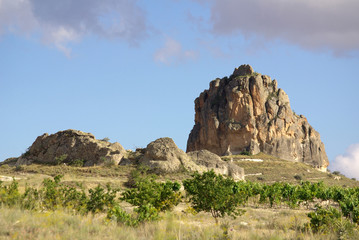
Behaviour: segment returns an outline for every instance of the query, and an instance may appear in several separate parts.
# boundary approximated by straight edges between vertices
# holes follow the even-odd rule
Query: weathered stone
[[[235,69],[233,73],[232,77],[243,76],[250,75],[254,73],[253,68],[249,65],[241,65],[241,66]]]
[[[63,163],[67,163],[71,164],[72,161],[79,160],[83,161],[85,166],[100,165],[107,161],[118,164],[126,153],[125,149],[118,143],[112,143],[100,140],[96,140],[92,134],[70,129],[70,130],[61,131],[51,135],[46,133],[38,137],[26,153],[19,157],[16,164],[17,165],[36,163],[53,164],[58,164],[60,159],[61,159]]]
[[[170,138],[161,138],[149,143],[143,156],[139,161],[139,163],[149,167],[149,168],[158,173],[168,173],[177,172],[182,170],[203,172],[208,171],[213,169],[217,174],[229,175],[236,180],[244,180],[244,173],[243,169],[234,164],[225,162],[217,155],[206,150],[193,152],[187,154],[177,147],[173,140]]]
[[[269,76],[254,73],[253,69],[248,65],[243,65],[233,71],[232,77],[213,80],[209,89],[202,92],[195,102],[195,124],[189,136],[187,144],[187,152],[205,149],[219,155],[238,154],[243,151],[249,151],[253,154],[260,152],[273,155],[289,161],[305,162],[321,169],[325,169],[329,165],[324,146],[320,139],[320,135],[309,124],[304,116],[298,116],[292,112],[288,96],[282,89],[278,89],[277,80],[271,80]]]
[[[209,151],[205,150],[201,150],[199,151],[195,151],[187,153],[191,160],[198,165],[203,168],[202,171],[214,170],[215,173],[225,175],[231,176],[234,180],[244,180],[244,170],[238,166],[232,163],[229,163],[224,161],[217,155]]]
[[[177,146],[171,138],[165,137],[167,138],[161,138],[154,141],[148,144],[144,155],[139,161],[139,163],[149,167],[154,170],[161,173],[167,173],[176,172],[184,169],[192,171],[201,170],[198,166],[191,161],[189,159],[185,152],[178,148]]]

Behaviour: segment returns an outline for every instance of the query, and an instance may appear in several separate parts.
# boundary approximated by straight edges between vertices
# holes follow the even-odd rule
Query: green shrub
[[[21,199],[21,195],[19,192],[18,187],[18,183],[14,178],[13,180],[9,186],[3,186],[1,180],[0,183],[0,205],[4,205],[10,207],[11,207],[19,203]]]
[[[342,218],[342,214],[336,208],[330,207],[327,209],[320,207],[322,206],[316,205],[317,209],[313,212],[308,213],[308,217],[310,218],[310,227],[314,233],[321,232],[327,233],[328,232],[334,227],[334,223],[340,219]]]
[[[178,205],[181,199],[181,194],[179,191],[181,185],[177,182],[166,181],[165,183],[156,182],[156,178],[152,175],[144,178],[136,178],[136,187],[131,189],[126,190],[123,194],[121,199],[133,205],[138,207],[150,204],[158,211],[164,211],[172,209],[174,206]]]
[[[239,153],[241,154],[239,155],[244,155],[251,156],[252,154],[248,151],[243,151]]]
[[[99,184],[96,188],[92,189],[89,189],[89,199],[87,203],[87,210],[88,212],[92,212],[93,214],[104,211],[106,207],[107,208],[111,208],[115,205],[115,201],[116,195],[119,190],[120,189],[112,189],[110,185],[108,183],[106,186],[106,192]]]
[[[70,164],[71,166],[76,167],[83,167],[84,165],[84,160],[82,159],[77,159],[73,160]]]
[[[317,208],[315,212],[308,213],[308,217],[311,219],[309,225],[311,230],[315,233],[325,233],[323,234],[333,233],[337,235],[338,239],[354,239],[353,236],[356,232],[354,231],[357,229],[357,225],[351,223],[348,219],[344,218],[341,212],[337,209],[333,207],[330,207],[326,209],[321,207],[317,205]]]
[[[221,175],[216,175],[213,170],[200,174],[197,172],[192,175],[192,179],[183,180],[183,184],[193,208],[195,210],[198,212],[202,211],[211,213],[212,217],[214,217],[217,223],[219,217],[224,218],[226,215],[234,217],[244,214],[244,210],[239,209],[238,206],[242,203],[242,199],[239,193],[239,187],[233,179],[229,177],[224,177]]]
[[[66,161],[68,156],[67,154],[64,154],[60,156],[55,158],[55,163],[56,165],[60,165]]]

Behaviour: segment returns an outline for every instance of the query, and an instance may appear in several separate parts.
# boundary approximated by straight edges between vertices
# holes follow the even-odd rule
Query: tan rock
[[[106,141],[98,140],[92,134],[70,129],[70,130],[61,131],[51,135],[46,133],[38,137],[26,153],[19,157],[16,164],[18,165],[35,163],[52,164],[58,164],[59,158],[65,163],[70,163],[75,160],[82,160],[86,166],[100,165],[107,161],[118,164],[126,153],[125,149],[118,143],[111,143]]]
[[[187,153],[187,154],[193,162],[202,167],[202,172],[205,171],[214,170],[215,173],[225,175],[231,176],[234,180],[244,180],[244,170],[235,164],[223,161],[219,156],[209,151],[205,150],[201,150],[199,151],[195,151]]]
[[[276,80],[272,81],[269,76],[254,73],[253,68],[248,65],[242,65],[234,71],[230,78],[217,79],[210,84],[210,88],[201,93],[195,101],[195,124],[189,136],[187,144],[187,152],[205,149],[219,155],[238,154],[243,151],[249,151],[254,154],[262,152],[276,156],[286,160],[304,162],[322,169],[328,167],[328,160],[324,146],[320,139],[320,135],[311,127],[304,116],[298,116],[292,112],[288,96],[282,89],[278,89],[278,84]]]

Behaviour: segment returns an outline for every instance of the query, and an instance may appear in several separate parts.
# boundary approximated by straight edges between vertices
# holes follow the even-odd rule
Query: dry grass
[[[303,230],[303,224],[309,220],[306,216],[306,211],[300,210],[286,210],[256,209],[246,208],[247,212],[242,216],[234,220],[229,218],[223,219],[220,224],[216,225],[214,221],[208,214],[202,213],[196,215],[186,214],[180,211],[164,214],[162,221],[143,224],[137,228],[133,228],[121,225],[111,221],[106,220],[104,215],[86,216],[71,215],[63,211],[49,212],[38,212],[22,211],[18,209],[12,209],[0,208],[0,239],[87,239],[160,239],[327,239],[337,239],[336,235],[314,235]],[[228,232],[227,236],[223,232]]]
[[[185,212],[186,204],[182,202],[173,212],[163,215],[163,219],[159,222],[147,223],[137,228],[127,227],[105,219],[105,215],[87,216],[72,215],[64,211],[48,212],[34,212],[15,209],[0,208],[0,239],[126,239],[227,239],[279,239],[338,239],[337,235],[315,235],[302,229],[304,224],[310,220],[306,215],[308,211],[304,209],[297,210],[280,208],[256,208],[256,203],[244,208],[247,212],[242,216],[234,220],[229,218],[222,220],[222,225],[216,225],[214,220],[209,214],[203,213],[193,215]],[[43,179],[60,174],[64,175],[63,182],[69,185],[74,185],[78,182],[83,184],[84,188],[91,188],[99,184],[104,185],[108,183],[116,187],[125,188],[124,184],[134,167],[128,166],[96,167],[83,167],[31,165],[19,168],[2,165],[0,169],[0,175],[19,178],[20,190],[24,189],[26,184],[36,187],[40,186]],[[300,182],[294,178],[295,174],[302,176],[302,180],[308,180],[313,182],[322,181],[329,185],[335,185],[358,186],[358,182],[344,177],[338,181],[328,173],[323,173],[305,164],[285,161],[265,155],[254,156],[234,156],[234,162],[245,169],[245,173],[262,173],[263,180],[259,180],[257,176],[247,176],[248,180],[271,183],[277,181],[282,181],[294,183]],[[183,180],[191,175],[186,171],[180,173],[160,176],[160,179]],[[265,160],[262,162],[255,162],[239,161],[240,158],[259,158]],[[226,230],[229,236],[223,235]],[[127,209],[131,206],[122,206]]]
[[[359,182],[348,178],[342,175],[340,180],[335,180],[333,174],[329,173],[325,173],[318,170],[309,165],[303,163],[286,161],[272,156],[259,153],[259,154],[250,156],[242,155],[227,156],[221,158],[227,160],[232,158],[235,163],[240,167],[244,168],[245,174],[256,174],[261,173],[261,175],[247,176],[246,175],[246,179],[252,181],[258,181],[268,183],[278,182],[299,183],[300,180],[313,182],[317,182],[322,181],[326,184],[330,186],[336,185],[340,186],[357,187],[359,186]],[[262,162],[240,161],[242,159],[261,159],[264,161]],[[299,175],[298,179],[294,178]]]

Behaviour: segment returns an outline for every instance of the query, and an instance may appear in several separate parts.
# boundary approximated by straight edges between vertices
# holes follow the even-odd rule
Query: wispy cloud
[[[177,41],[171,38],[167,38],[165,42],[163,47],[156,51],[154,55],[154,60],[165,64],[170,64],[179,62],[184,61],[190,59],[195,59],[198,55],[199,54],[195,51],[191,50],[183,50],[182,45]]]
[[[256,37],[261,37],[263,41],[274,40],[282,40],[313,50],[330,50],[338,55],[349,55],[355,52],[359,51],[359,15],[357,11],[359,8],[359,1],[355,0],[289,0],[212,0],[210,24],[212,29],[213,34],[226,36],[239,33],[243,35],[247,38]]]
[[[354,144],[350,146],[349,147],[344,155],[340,155],[335,158],[334,163],[333,161],[330,165],[330,169],[339,171],[348,177],[353,177],[359,179],[359,144]]]
[[[138,45],[140,41],[147,37],[149,29],[146,20],[146,13],[137,5],[137,1],[119,0],[63,0],[59,1],[39,0],[0,0],[0,34],[9,31],[21,34],[41,33],[43,43],[52,44],[69,56],[72,50],[68,47],[69,43],[78,41],[86,35],[91,34],[104,38],[121,40],[125,41],[132,46]]]

